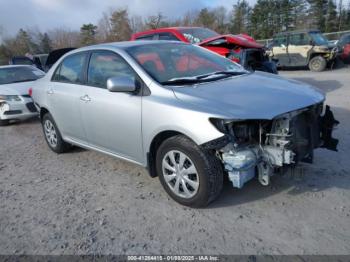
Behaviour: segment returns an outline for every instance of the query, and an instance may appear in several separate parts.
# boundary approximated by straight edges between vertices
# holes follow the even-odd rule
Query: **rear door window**
[[[107,88],[107,80],[111,77],[126,76],[131,78],[135,78],[135,72],[127,62],[121,57],[115,53],[110,51],[99,51],[91,54],[88,70],[88,85],[103,88]]]
[[[55,72],[52,79],[55,81],[63,82],[67,83],[80,84],[84,83],[84,68],[86,60],[86,53],[84,52],[85,53],[74,54],[69,56],[65,58],[61,64]]]

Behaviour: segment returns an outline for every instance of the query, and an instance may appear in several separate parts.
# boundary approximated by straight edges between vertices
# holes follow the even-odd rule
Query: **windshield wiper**
[[[207,74],[190,77],[175,78],[162,82],[161,83],[161,84],[166,85],[185,84],[192,84],[204,81],[204,79],[208,78],[212,76],[218,76],[212,78],[213,80],[219,78],[223,78],[219,76],[221,75],[226,76],[230,76],[246,74],[248,72],[242,71],[218,71]]]
[[[173,78],[169,80],[160,83],[163,85],[168,85],[185,84],[192,84],[200,82],[198,81],[200,80],[196,78],[198,77],[186,77],[182,78]]]
[[[197,79],[204,79],[212,76],[223,75],[233,76],[237,75],[241,75],[247,73],[244,71],[217,71],[215,72],[199,76],[197,76]]]

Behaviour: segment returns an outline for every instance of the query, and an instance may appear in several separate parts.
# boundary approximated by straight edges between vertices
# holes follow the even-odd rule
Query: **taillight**
[[[32,88],[29,88],[28,92],[29,96],[32,96],[32,90],[33,92]]]

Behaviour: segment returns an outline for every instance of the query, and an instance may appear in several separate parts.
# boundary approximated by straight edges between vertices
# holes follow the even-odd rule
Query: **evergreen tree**
[[[49,34],[45,33],[40,35],[40,42],[39,44],[40,52],[44,53],[48,53],[51,52],[52,48],[52,44],[51,40],[48,35]]]
[[[311,26],[322,31],[325,31],[326,17],[327,12],[328,0],[309,0],[310,7],[309,9],[309,13],[311,20],[310,25],[311,23]]]
[[[249,23],[250,18],[251,8],[246,0],[238,0],[236,4],[233,5],[232,16],[231,22],[231,26],[230,28],[231,32],[237,34],[246,32],[247,33],[248,33]]]
[[[110,20],[111,30],[110,35],[108,40],[111,41],[122,41],[129,40],[131,36],[132,32],[132,30],[130,24],[129,17],[127,9],[119,9],[115,11],[111,14]]]
[[[90,45],[96,43],[95,35],[96,35],[97,26],[94,25],[90,23],[88,24],[83,24],[81,28],[80,27],[81,44],[84,45]]]
[[[21,29],[20,29],[14,40],[12,48],[15,50],[16,50],[16,55],[24,55],[27,53],[31,53],[31,54],[35,53],[37,48],[36,47],[35,43],[33,42],[31,37],[25,30]]]
[[[333,0],[328,0],[326,17],[325,20],[325,32],[332,32],[337,31],[338,28],[337,23],[338,22],[337,15],[337,8]]]
[[[208,8],[205,8],[201,9],[196,20],[196,24],[200,26],[211,28],[212,28],[215,23],[215,17],[213,13],[208,10]]]

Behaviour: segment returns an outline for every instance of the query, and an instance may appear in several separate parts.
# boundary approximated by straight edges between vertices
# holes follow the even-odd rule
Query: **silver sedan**
[[[38,112],[29,93],[29,91],[32,87],[33,82],[39,78],[44,77],[44,72],[32,66],[18,65],[12,65],[10,66],[0,66],[0,125],[4,125],[8,124],[10,120],[24,120],[33,117],[38,116]]]
[[[314,148],[325,147],[335,151],[338,141],[332,137],[332,128],[337,122],[328,106],[322,114],[325,97],[319,90],[305,84],[262,72],[251,73],[246,71],[238,64],[200,47],[183,43],[163,41],[159,42],[140,41],[106,44],[82,48],[68,53],[55,64],[44,78],[37,81],[33,89],[33,98],[39,110],[47,144],[55,153],[63,153],[75,145],[105,153],[147,167],[152,177],[158,176],[163,187],[172,198],[183,205],[198,207],[205,206],[216,198],[222,190],[224,176],[228,176],[234,187],[240,188],[256,175],[262,185],[269,185],[271,176],[278,171],[294,166],[300,161],[311,162]]]

